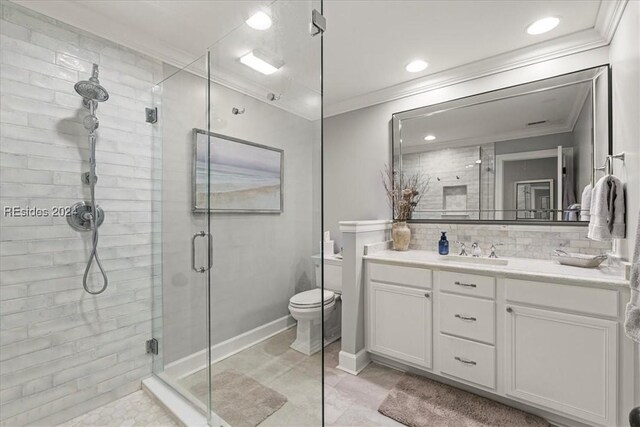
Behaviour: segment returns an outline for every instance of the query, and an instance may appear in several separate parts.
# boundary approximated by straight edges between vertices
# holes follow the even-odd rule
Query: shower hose
[[[92,249],[84,272],[83,281],[83,286],[86,292],[93,295],[98,295],[105,291],[108,285],[108,279],[99,257],[97,249],[99,236],[98,227],[98,213],[95,198],[95,193],[96,175],[95,170],[96,166],[95,157],[96,136],[94,131],[89,134],[90,156],[90,171],[89,176],[91,207],[91,213],[88,214],[92,233]],[[96,291],[90,290],[87,282],[90,269],[94,259],[98,267],[103,278],[103,284],[102,288]]]

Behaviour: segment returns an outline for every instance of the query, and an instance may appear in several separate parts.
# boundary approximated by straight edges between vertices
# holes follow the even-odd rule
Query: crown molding
[[[594,27],[608,44],[611,42],[622,16],[628,0],[613,0],[609,1],[603,0],[600,5],[596,19],[596,22]]]
[[[467,64],[403,83],[354,97],[325,106],[325,118],[355,110],[407,97],[476,79],[575,54],[609,45],[624,11],[628,0],[603,0],[598,11],[594,28],[588,29],[547,41]]]
[[[591,88],[585,86],[581,91],[576,97],[570,113],[567,118],[565,125],[568,129],[568,132],[572,132],[582,111]]]
[[[472,80],[558,58],[605,46],[608,44],[595,29],[588,29],[556,39],[509,52],[474,62],[420,78],[355,97],[330,105],[325,106],[325,117],[331,116],[366,107],[407,97]]]

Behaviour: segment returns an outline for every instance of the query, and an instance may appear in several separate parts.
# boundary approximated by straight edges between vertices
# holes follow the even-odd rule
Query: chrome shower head
[[[98,128],[99,124],[99,120],[98,119],[95,115],[91,114],[87,116],[86,116],[83,122],[84,127],[90,132],[94,131]]]
[[[77,93],[87,100],[94,101],[103,102],[109,99],[109,95],[106,89],[99,84],[98,73],[98,64],[93,64],[92,76],[88,80],[84,81],[80,81],[76,83],[74,87]]]

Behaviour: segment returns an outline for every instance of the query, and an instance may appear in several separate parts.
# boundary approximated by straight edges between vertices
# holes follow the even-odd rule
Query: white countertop
[[[519,258],[503,258],[509,261],[507,265],[477,264],[470,262],[458,262],[445,260],[436,252],[413,250],[403,252],[388,250],[384,250],[364,256],[364,259],[388,262],[407,265],[440,269],[450,269],[473,273],[500,275],[519,278],[547,280],[551,279],[605,285],[620,287],[629,287],[629,282],[624,277],[624,268],[611,268],[606,266],[606,261],[600,267],[591,269],[560,265],[554,261]]]

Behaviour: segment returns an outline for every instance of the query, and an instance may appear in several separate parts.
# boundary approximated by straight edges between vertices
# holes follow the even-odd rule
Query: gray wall
[[[284,150],[284,212],[280,214],[212,214],[211,223],[214,245],[212,279],[212,340],[215,344],[287,315],[289,298],[297,292],[313,286],[311,257],[314,246],[314,226],[320,224],[312,212],[319,212],[317,185],[319,181],[313,179],[319,152],[318,124],[219,85],[214,85],[212,91],[213,111],[217,119],[212,121],[212,131]],[[205,348],[206,343],[205,276],[191,271],[190,238],[195,231],[206,230],[206,215],[191,213],[192,127],[205,129],[206,83],[204,79],[188,72],[180,72],[162,84],[163,140],[163,246],[164,354],[166,364]],[[245,106],[246,112],[242,115],[231,115],[233,106]],[[176,71],[167,66],[166,74]]]
[[[640,45],[638,41],[640,37],[640,2],[632,1],[627,3],[625,10],[611,45],[612,88],[613,108],[613,137],[615,153],[625,151],[627,160],[622,165],[620,161],[614,160],[614,171],[626,184],[627,208],[627,233],[628,239],[620,245],[620,253],[624,256],[631,257],[633,252],[640,208],[640,154],[640,88]],[[640,393],[640,378],[637,389]]]
[[[389,113],[387,108],[380,106],[374,106],[324,119],[324,228],[330,231],[339,250],[341,240],[338,221],[349,220],[387,219],[391,217],[391,209],[387,203],[382,184],[381,173],[389,163],[391,158]]]
[[[558,144],[564,147],[569,147],[573,146],[573,137],[571,132],[567,132],[565,133],[561,133],[524,138],[515,140],[496,142],[495,145],[495,154],[498,155],[523,152],[532,151],[551,149],[557,149]]]

